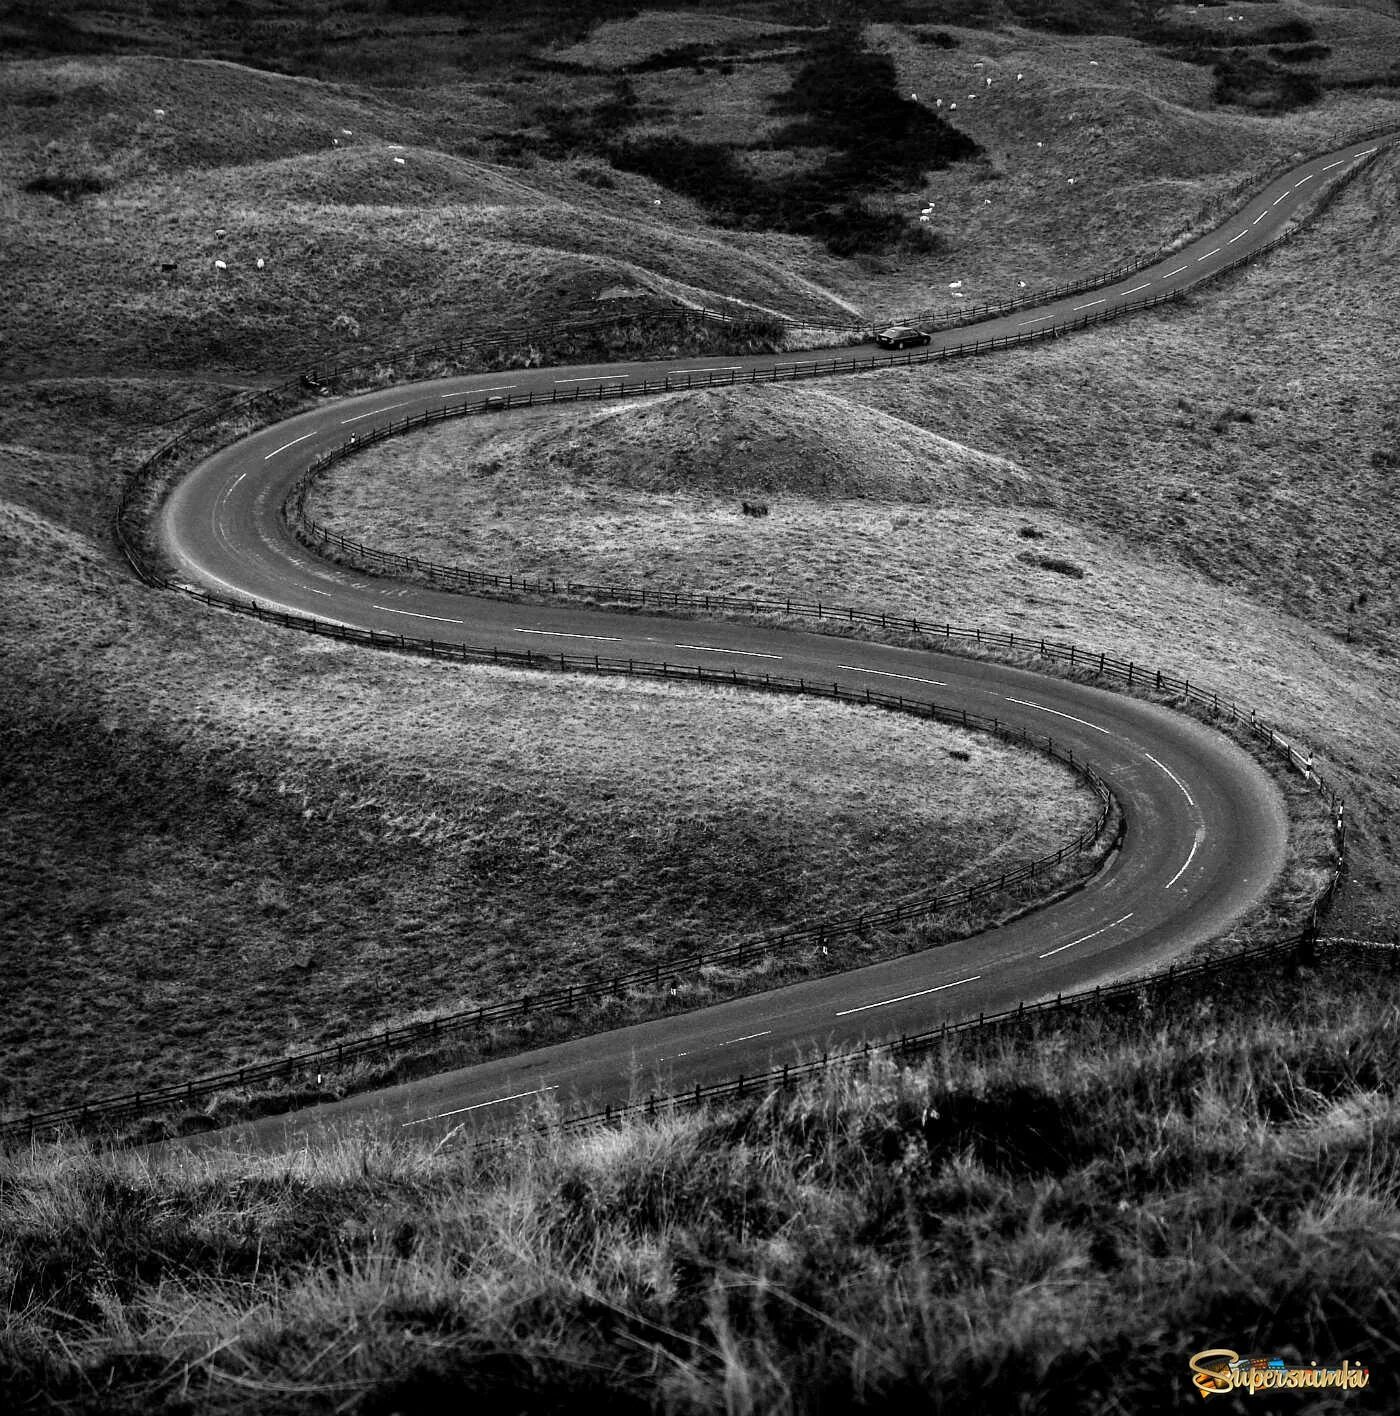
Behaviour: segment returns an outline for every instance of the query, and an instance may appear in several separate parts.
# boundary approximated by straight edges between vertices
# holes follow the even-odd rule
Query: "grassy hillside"
[[[1392,518],[1374,515],[1388,500],[1400,420],[1389,363],[1400,299],[1400,245],[1392,221],[1400,165],[1390,156],[1341,199],[1319,228],[1243,276],[1166,311],[1002,357],[803,386],[725,390],[423,433],[337,467],[313,500],[315,518],[370,543],[451,563],[608,583],[668,582],[721,593],[782,592],[941,619],[1040,630],[1171,666],[1276,713],[1317,745],[1357,812],[1363,858],[1357,923],[1390,930],[1400,869],[1389,829],[1400,803],[1384,702],[1395,686],[1400,617],[1391,567],[1400,551]],[[740,497],[766,494],[773,514],[761,523],[738,514]]]
[[[1393,1275],[1400,1258],[1397,1101],[1392,1060],[1400,1043],[1400,990],[1391,963],[1363,960],[1299,976],[1266,972],[1154,1010],[1055,1022],[1023,1037],[956,1040],[919,1067],[847,1073],[768,1103],[576,1136],[525,1137],[486,1154],[364,1136],[318,1152],[253,1159],[209,1153],[174,1161],[49,1149],[0,1161],[0,1267],[11,1312],[0,1333],[0,1397],[16,1409],[79,1412],[281,1411],[375,1413],[433,1409],[468,1398],[474,1411],[555,1410],[599,1399],[617,1410],[796,1412],[909,1409],[989,1413],[1120,1411],[1146,1416],[1200,1409],[1187,1359],[1208,1347],[1370,1367],[1371,1386],[1326,1404],[1290,1393],[1250,1397],[1249,1410],[1384,1412],[1397,1400]]]
[[[85,427],[69,387],[49,385],[27,405],[9,407],[4,440],[17,444],[3,502],[5,801],[0,847],[13,888],[3,942],[8,1004],[0,1026],[0,1105],[11,1111],[125,1089],[180,1071],[205,1072],[410,1018],[637,967],[822,912],[957,881],[986,864],[1040,856],[1093,818],[1091,800],[1050,763],[960,733],[871,713],[713,692],[697,717],[695,695],[673,689],[431,665],[286,636],[138,586],[118,565],[106,537],[112,482],[100,425]],[[103,415],[136,411],[151,390],[113,383]],[[56,437],[59,416],[64,454],[24,445]]]
[[[50,4],[0,3],[0,379],[0,869],[9,883],[0,935],[0,1108],[11,1111],[203,1070],[666,952],[1031,853],[1079,825],[1085,805],[1050,768],[951,734],[826,708],[673,692],[439,667],[313,643],[140,588],[112,546],[109,517],[130,466],[192,408],[317,355],[716,293],[821,319],[993,296],[1158,246],[1298,150],[1396,117],[1395,90],[1373,82],[1398,26],[1387,6],[1277,4],[1168,10],[1077,0],[885,0],[861,6],[867,69],[977,143],[978,155],[855,189],[873,239],[847,256],[761,203],[835,159],[787,103],[836,4],[691,3],[682,14],[554,0]],[[572,1139],[525,1140],[494,1157],[360,1140],[317,1156],[159,1161],[47,1149],[0,1159],[0,1406],[28,1411],[407,1410],[471,1394],[481,1409],[560,1406],[604,1388],[618,1406],[771,1411],[924,1404],[960,1411],[1189,1408],[1188,1355],[1212,1344],[1393,1368],[1395,978],[1378,962],[1240,982],[1155,1016],[1090,1020],[1014,1042],[964,1042],[913,1071],[849,1078],[763,1107]],[[371,480],[330,486],[338,514],[427,546],[414,514],[440,515],[449,558],[645,577],[661,546],[692,585],[842,588],[843,598],[1110,645],[1235,690],[1313,741],[1356,814],[1344,929],[1396,931],[1393,531],[1396,159],[1388,159],[1303,244],[1180,310],[960,369],[637,405],[382,449],[409,495],[389,501]],[[685,138],[752,184],[755,222],[613,161],[617,145]],[[1273,112],[1293,67],[1319,80],[1313,96]],[[732,514],[751,489],[774,505],[762,524]],[[514,471],[525,455],[548,467],[549,494]]]

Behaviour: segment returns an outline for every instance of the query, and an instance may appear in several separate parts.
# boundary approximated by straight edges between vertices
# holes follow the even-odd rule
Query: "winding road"
[[[1092,763],[1121,803],[1128,825],[1123,845],[1087,887],[998,929],[914,955],[509,1057],[239,1128],[236,1138],[251,1146],[291,1144],[361,1119],[397,1132],[435,1133],[509,1116],[542,1096],[591,1109],[651,1091],[668,1092],[759,1070],[826,1046],[883,1038],[1121,978],[1164,963],[1226,929],[1261,899],[1285,861],[1287,823],[1280,792],[1260,764],[1222,735],[1160,706],[1081,684],[951,655],[732,621],[709,622],[613,613],[571,603],[515,604],[370,577],[324,561],[296,541],[281,512],[288,491],[316,455],[340,446],[352,431],[489,395],[564,397],[613,385],[692,381],[721,374],[747,382],[794,364],[790,356],[701,358],[604,366],[519,370],[397,387],[320,406],[226,447],[193,470],[170,492],[158,516],[162,547],[177,581],[290,613],[362,628],[480,646],[608,655],[679,664],[746,668],[928,698],[1054,737]],[[1325,183],[1377,148],[1374,138],[1316,158],[1277,179],[1220,229],[1119,283],[979,324],[977,339],[1013,336],[1097,314],[1117,314],[1204,279],[1279,234]],[[939,333],[913,363],[970,340],[966,329]],[[884,357],[872,346],[840,351],[844,358]]]

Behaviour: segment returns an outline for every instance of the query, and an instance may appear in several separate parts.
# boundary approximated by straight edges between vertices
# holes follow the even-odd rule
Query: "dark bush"
[[[1275,113],[1303,107],[1320,99],[1323,91],[1321,81],[1315,74],[1278,68],[1264,60],[1235,49],[1215,64],[1212,98],[1216,103]]]
[[[1017,555],[1016,559],[1023,563],[1072,578],[1084,578],[1086,571],[1075,563],[1058,557],[1042,555],[1029,551],[1023,551]]]
[[[1331,47],[1323,42],[1289,46],[1273,45],[1268,50],[1269,57],[1277,61],[1287,63],[1304,63],[1325,58],[1331,53]]]
[[[29,192],[51,196],[66,202],[74,202],[83,196],[95,194],[104,190],[106,184],[93,173],[69,174],[59,174],[47,173],[26,183],[24,189]]]

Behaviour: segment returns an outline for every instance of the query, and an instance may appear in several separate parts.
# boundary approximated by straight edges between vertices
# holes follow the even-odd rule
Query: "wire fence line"
[[[158,487],[167,465],[228,419],[274,409],[279,400],[300,395],[309,380],[304,373],[275,386],[220,403],[211,413],[166,442],[147,458],[125,487],[114,524],[118,544],[137,574],[148,584],[194,596],[207,604],[337,640],[461,661],[662,678],[799,693],[910,712],[998,733],[1048,752],[1076,768],[1101,798],[1101,811],[1092,828],[1055,854],[961,892],[907,897],[875,911],[794,928],[672,964],[564,991],[563,999],[525,998],[490,1008],[478,1008],[279,1059],[161,1087],[32,1114],[0,1126],[0,1138],[30,1137],[101,1121],[114,1124],[231,1089],[293,1078],[297,1070],[413,1046],[463,1030],[518,1020],[543,1007],[571,1007],[609,993],[616,996],[638,987],[656,987],[680,969],[740,963],[777,948],[814,945],[883,924],[900,923],[958,903],[969,903],[1059,867],[1068,854],[1088,849],[1102,837],[1113,815],[1111,795],[1093,770],[1048,738],[1041,740],[1003,723],[898,695],[763,675],[587,656],[488,649],[361,629],[271,610],[252,601],[191,588],[165,574],[143,545],[135,520]],[[1107,679],[1184,698],[1241,725],[1280,754],[1331,802],[1336,855],[1328,883],[1311,904],[1309,922],[1301,935],[1260,947],[1258,957],[1316,939],[1320,918],[1332,900],[1346,869],[1344,804],[1313,769],[1312,757],[1249,710],[1247,717],[1234,701],[1168,672],[1113,655],[1039,637],[972,628],[922,624],[914,618],[846,609],[835,615],[850,622],[943,637],[946,643],[976,644],[994,652],[1036,654]],[[689,373],[683,386],[671,378],[632,389],[603,389],[584,395],[578,385],[562,400],[556,387],[547,401],[532,394],[489,401],[489,409],[656,392],[664,389],[802,378],[886,367],[912,366],[1030,343],[1178,299],[1182,292],[1174,291],[1146,301],[1035,331],[911,355],[781,365],[743,380],[710,374],[697,386]],[[487,399],[377,427],[317,459],[289,498],[299,530],[323,544],[333,536],[304,516],[304,500],[310,477],[339,458],[386,438],[452,416],[489,411]],[[677,607],[833,616],[820,602],[738,600],[676,591],[659,602]],[[1379,157],[1379,151],[1348,170],[1295,228],[1212,274],[1226,274],[1257,259],[1314,220],[1343,187]],[[502,588],[502,577],[393,556],[355,544],[362,554],[381,557],[384,565],[465,577],[471,588]],[[586,593],[633,594],[645,605],[647,591],[617,587],[586,587]],[[559,590],[554,582],[525,583],[507,576],[503,588]],[[744,1077],[705,1092],[713,1100],[730,1088],[744,1095]],[[1108,990],[1069,997],[1103,999]],[[1113,987],[1119,991],[1144,987],[1139,982]],[[979,1026],[1007,1015],[956,1026]]]

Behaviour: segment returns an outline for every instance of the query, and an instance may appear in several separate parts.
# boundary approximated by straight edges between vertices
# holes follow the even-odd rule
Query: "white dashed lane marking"
[[[402,402],[374,409],[340,421],[342,426],[376,416],[379,414],[399,408],[409,406],[409,402]]]
[[[676,648],[706,652],[753,657],[774,660],[780,660],[782,656],[754,651],[747,651],[692,644],[678,644],[671,646]]]
[[[965,978],[949,983],[888,999],[837,1012],[836,1016],[841,1017],[910,1000],[979,980],[982,976],[978,975]]]
[[[476,388],[440,395],[441,399],[445,400],[458,397],[470,397],[474,394],[490,393],[515,389],[518,385],[505,385],[503,386],[492,386],[485,388]]]
[[[621,636],[607,636],[544,630],[519,628],[512,631],[517,633],[550,637],[557,637],[605,642],[621,642]]]
[[[1022,328],[1027,327],[1044,322],[1053,318],[1053,316],[1048,314],[1037,318],[1019,323],[1017,327]]]
[[[1197,263],[1203,262],[1203,261],[1220,252],[1221,248],[1216,248],[1211,251],[1206,253],[1200,257],[1196,257]]]
[[[1197,827],[1191,850],[1186,860],[1177,872],[1173,875],[1164,888],[1170,889],[1188,868],[1204,839],[1204,829]]]
[[[1194,807],[1195,802],[1183,781],[1162,762],[1150,753],[1145,753],[1146,757],[1165,772],[1181,790],[1190,804]]]
[[[839,669],[855,672],[859,672],[902,680],[921,683],[933,686],[946,686],[946,682],[897,673],[890,671],[883,671],[842,664],[837,664]]]
[[[1004,701],[1032,708],[1070,720],[1107,735],[1111,735],[1108,730],[1085,720],[1031,701],[1008,697],[1004,697]]]
[[[558,1089],[557,1084],[511,1095],[428,1116],[402,1124],[403,1130],[413,1126],[464,1114],[481,1109],[528,1097],[540,1095]]]
[[[733,1039],[728,1040],[719,1044],[722,1047],[752,1040],[770,1035],[773,1030],[765,1030]]]
[[[460,625],[466,623],[462,620],[431,615],[412,610],[406,610],[380,605],[372,605],[372,609],[384,612],[408,616],[421,619]]]
[[[281,446],[265,456],[264,461],[269,460],[291,447],[315,435],[315,430],[300,436]]]
[[[1039,955],[1039,958],[1044,959],[1101,935],[1125,922],[1133,916],[1132,911],[1129,914],[1100,929]]]
[[[1150,283],[1146,283],[1133,288],[1123,293],[1125,296],[1134,294],[1150,288]]]
[[[631,376],[625,374],[619,375],[598,375],[554,380],[554,384],[562,384],[594,382],[624,381]]]
[[[1075,311],[1089,308],[1106,303],[1106,297],[1094,301],[1088,302],[1086,304],[1074,307]]]
[[[1165,280],[1185,271],[1188,269],[1188,265],[1183,265],[1165,274],[1158,279]]]

